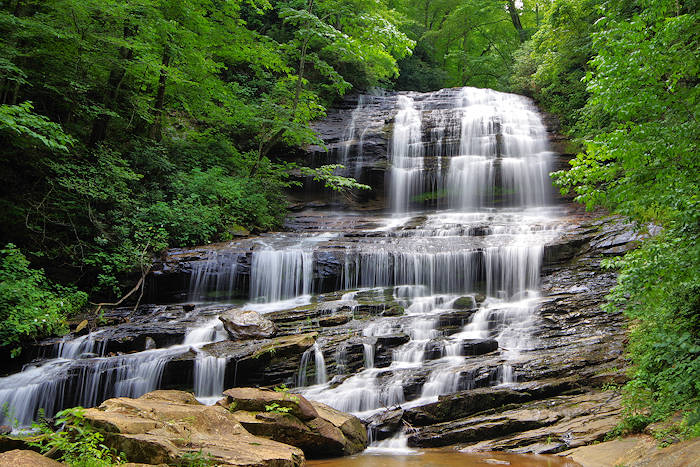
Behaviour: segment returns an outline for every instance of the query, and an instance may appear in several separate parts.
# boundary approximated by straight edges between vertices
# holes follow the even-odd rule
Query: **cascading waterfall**
[[[362,293],[390,297],[405,308],[403,316],[373,316],[354,343],[362,347],[363,370],[348,376],[347,348],[325,348],[328,358],[335,356],[336,366],[328,365],[319,342],[303,353],[295,382],[300,393],[338,409],[366,416],[395,405],[408,407],[436,399],[439,395],[475,387],[475,355],[463,349],[473,340],[496,340],[499,348],[489,347],[488,358],[499,366],[488,385],[517,382],[520,364],[535,345],[539,280],[544,244],[557,236],[556,223],[550,204],[549,157],[546,131],[534,107],[525,97],[466,87],[423,94],[390,94],[359,99],[338,156],[348,167],[347,174],[359,173],[365,137],[373,138],[374,149],[387,121],[393,121],[393,130],[385,152],[389,164],[386,187],[388,216],[374,218],[375,223],[352,234],[335,229],[261,235],[233,248],[218,246],[202,259],[192,261],[188,295],[190,302],[229,301],[248,292],[248,307],[264,313],[311,303],[313,294],[319,292],[320,256],[332,255],[335,285],[348,290],[336,303],[354,316]],[[29,423],[41,407],[49,414],[70,405],[92,406],[112,396],[137,396],[159,387],[165,366],[173,359],[193,350],[194,392],[201,401],[212,402],[222,393],[228,359],[207,354],[205,344],[226,338],[218,320],[212,317],[193,325],[197,312],[182,312],[189,328],[181,344],[123,355],[104,354],[109,336],[98,333],[61,341],[49,349],[50,357],[0,381],[0,403],[12,408],[0,423]],[[463,320],[447,335],[440,330],[441,317],[458,315]],[[378,342],[399,335],[402,343],[386,351]],[[405,446],[405,435],[383,444]],[[344,375],[330,383],[329,376]],[[342,215],[334,212],[327,219]]]
[[[551,183],[549,179],[550,154],[545,129],[537,113],[526,98],[482,89],[465,88],[422,95],[401,95],[396,98],[393,132],[388,151],[389,169],[388,203],[394,213],[406,213],[426,204],[450,209],[430,215],[417,228],[401,229],[412,219],[395,217],[378,230],[386,235],[361,241],[345,255],[343,278],[345,289],[394,286],[394,299],[404,302],[408,319],[394,322],[381,320],[366,327],[362,335],[374,337],[399,332],[409,335],[409,341],[393,350],[390,367],[378,369],[366,362],[364,370],[334,387],[313,387],[302,393],[340,409],[366,415],[393,404],[412,404],[434,400],[437,396],[473,386],[471,369],[463,368],[470,355],[462,356],[462,341],[496,339],[502,361],[493,383],[511,383],[517,379],[516,365],[522,351],[533,347],[532,331],[536,324],[537,293],[544,244],[556,235],[548,210],[540,211],[550,203]],[[439,314],[449,312],[457,296],[484,293],[486,298],[474,313],[462,331],[445,338],[436,330]],[[416,400],[406,403],[403,387],[406,371],[414,371],[428,364],[431,369]],[[364,342],[365,362],[374,347]]]
[[[104,351],[110,337],[98,332],[79,337],[70,341],[62,341],[55,345],[56,356],[37,365],[27,365],[22,372],[0,379],[0,407],[7,407],[6,411],[0,413],[0,423],[28,427],[40,408],[50,415],[65,407],[79,406],[92,407],[111,397],[137,397],[159,388],[163,372],[168,362],[191,349],[223,338],[223,332],[219,319],[214,319],[189,330],[186,334],[183,344],[164,348],[147,350],[138,353],[114,356],[105,356]],[[213,374],[209,369],[214,364],[212,360],[206,360],[201,370],[194,373],[200,375],[202,397],[212,396],[223,391],[223,370]],[[222,368],[219,359],[211,358],[216,360],[217,368]]]

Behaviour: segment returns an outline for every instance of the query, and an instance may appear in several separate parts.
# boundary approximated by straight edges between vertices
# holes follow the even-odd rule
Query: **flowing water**
[[[364,369],[348,375],[344,347],[327,348],[321,339],[304,354],[295,380],[288,382],[307,397],[366,418],[396,404],[408,407],[436,400],[438,396],[473,387],[478,369],[473,358],[475,346],[495,340],[489,355],[499,363],[487,384],[509,384],[518,381],[519,367],[536,344],[538,289],[544,246],[558,236],[557,208],[553,206],[549,173],[551,160],[545,128],[534,106],[524,97],[475,88],[460,88],[422,94],[408,93],[361,97],[335,154],[350,175],[362,176],[371,156],[364,143],[384,131],[387,122],[394,122],[384,155],[390,166],[386,172],[386,210],[381,213],[315,213],[315,225],[292,232],[269,234],[253,239],[250,256],[235,249],[212,249],[206,260],[193,263],[187,294],[189,302],[228,301],[242,294],[248,297],[246,307],[264,313],[308,304],[320,289],[347,290],[339,302],[352,308],[361,306],[359,294],[380,294],[403,306],[406,315],[371,319],[361,331]],[[186,317],[188,330],[181,343],[126,355],[104,354],[105,337],[97,333],[56,344],[53,355],[25,367],[22,372],[0,379],[0,403],[7,408],[2,421],[28,425],[40,407],[49,413],[70,405],[93,406],[112,396],[137,396],[159,387],[165,363],[186,353],[194,352],[193,389],[198,399],[211,404],[222,392],[228,359],[207,354],[201,347],[226,337],[217,319],[199,314],[201,306]],[[440,317],[466,308],[470,310],[460,331],[445,336],[439,329]],[[388,362],[378,365],[379,342],[398,334],[407,336],[406,342],[392,350]],[[420,456],[424,463],[438,455],[443,465],[456,465],[466,458],[452,452]],[[330,283],[321,281],[326,258],[333,257],[337,268]],[[362,460],[349,459],[345,465],[385,465],[380,456]],[[375,443],[374,448],[398,448],[386,440]],[[337,362],[330,372],[326,359],[332,354]],[[419,390],[406,390],[418,380]],[[415,463],[412,457],[400,466]],[[531,465],[524,461],[510,465]]]
[[[463,453],[454,451],[438,450],[424,450],[418,453],[411,453],[405,454],[395,453],[380,455],[364,455],[324,460],[311,460],[306,463],[309,467],[483,467],[492,466],[529,467],[580,467],[580,464],[569,459],[553,456],[529,455],[497,453]]]

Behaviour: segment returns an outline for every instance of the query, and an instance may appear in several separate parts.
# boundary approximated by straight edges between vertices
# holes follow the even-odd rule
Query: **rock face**
[[[303,452],[297,448],[271,440],[253,435],[247,431],[227,409],[221,406],[205,406],[198,402],[191,394],[178,391],[154,391],[137,399],[123,398],[108,399],[97,408],[85,410],[85,419],[104,434],[106,444],[125,454],[130,461],[153,464],[182,462],[183,456],[201,451],[210,456],[217,465],[293,467],[304,465]]]
[[[256,311],[248,310],[232,309],[223,313],[219,317],[231,339],[236,340],[269,338],[274,336],[277,331],[275,324],[268,319],[264,318]]]
[[[308,458],[336,457],[358,453],[367,447],[367,435],[364,425],[355,417],[338,411],[321,403],[308,401],[302,396],[282,391],[270,391],[251,388],[234,388],[224,392],[225,397],[216,404],[226,408],[252,434],[299,447]]]

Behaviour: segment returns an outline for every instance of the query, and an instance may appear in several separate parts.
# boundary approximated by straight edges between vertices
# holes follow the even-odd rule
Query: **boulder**
[[[222,322],[231,339],[236,340],[250,339],[269,338],[275,335],[277,331],[275,324],[271,321],[261,316],[258,312],[250,310],[231,309],[220,315],[219,318]]]
[[[319,402],[314,401],[310,401],[311,405],[316,409],[320,419],[326,420],[332,425],[340,430],[344,436],[345,442],[343,450],[345,454],[354,454],[363,450],[367,447],[368,442],[366,429],[362,422],[355,416],[339,411]]]
[[[138,399],[124,398],[109,399],[96,408],[86,409],[85,419],[105,436],[105,445],[125,454],[130,461],[151,464],[179,464],[188,456],[200,451],[211,458],[216,465],[235,466],[253,466],[296,467],[304,464],[303,452],[297,448],[250,434],[227,409],[219,405],[211,406],[202,405],[189,393],[178,391],[161,391],[148,393]]]
[[[369,425],[368,427],[372,434],[374,440],[380,441],[392,437],[403,428],[402,418],[403,420],[404,409],[398,408],[376,413],[368,418]]]
[[[276,404],[288,413],[298,418],[303,421],[308,421],[317,418],[318,414],[316,410],[309,401],[300,395],[289,393],[285,391],[275,391],[252,388],[231,388],[223,392],[224,398],[218,401],[217,405],[225,407],[230,410],[240,410],[252,412],[266,412],[266,406]]]
[[[20,450],[17,449],[1,453],[0,454],[0,467],[20,467],[24,466],[41,467],[56,467],[66,465],[41,455],[36,452],[28,450]]]
[[[366,448],[367,440],[365,427],[356,417],[337,411],[323,404],[306,400],[303,396],[282,391],[273,391],[250,388],[233,388],[224,392],[225,397],[216,404],[226,407],[241,424],[252,434],[295,446],[301,449],[308,458],[324,458],[355,454]]]

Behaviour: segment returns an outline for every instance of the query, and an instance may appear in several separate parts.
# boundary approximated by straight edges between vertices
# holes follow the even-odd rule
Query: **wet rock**
[[[343,314],[338,314],[340,315],[336,315],[320,318],[319,321],[319,325],[322,327],[329,327],[342,325],[347,323],[351,320],[351,316]]]
[[[499,436],[506,435],[556,423],[562,417],[553,411],[543,410],[534,410],[528,411],[522,410],[515,412],[505,412],[501,414],[482,417],[478,417],[453,421],[421,428],[409,435],[408,442],[410,446],[423,447],[438,447],[468,442],[475,442]]]
[[[0,454],[0,467],[20,467],[24,466],[41,467],[56,467],[66,465],[61,463],[30,450],[20,450],[17,449],[1,453]]]
[[[85,419],[104,435],[106,445],[124,453],[129,460],[148,464],[181,463],[186,456],[199,452],[210,456],[217,465],[254,466],[294,467],[304,465],[303,452],[297,448],[250,434],[227,409],[219,405],[207,406],[200,404],[192,394],[178,391],[154,391],[136,399],[124,398],[109,399],[99,406],[85,411]]]
[[[7,425],[0,425],[0,435],[7,435],[11,433],[12,431],[12,427]]]
[[[403,344],[407,343],[410,339],[408,335],[400,333],[385,335],[377,337],[377,345],[381,346],[390,347],[396,347]]]
[[[426,345],[424,356],[424,360],[433,360],[438,359],[442,357],[444,353],[444,343],[440,341],[429,341]]]
[[[403,307],[399,305],[392,305],[385,309],[381,314],[381,315],[386,317],[401,316],[405,314],[405,311]]]
[[[498,414],[472,418],[464,421],[466,423],[483,423],[498,417],[513,419],[526,417],[533,412],[556,413],[556,420],[551,423],[503,436],[507,433],[490,436],[472,445],[473,439],[469,441],[468,448],[473,451],[482,451],[505,450],[521,453],[554,453],[602,440],[608,432],[620,422],[621,407],[619,395],[609,391],[566,396],[558,396],[543,400],[528,402],[517,408],[504,411]]]
[[[236,340],[264,338],[269,338],[275,335],[277,330],[273,322],[254,311],[248,310],[233,309],[223,313],[219,317],[223,324],[231,339]]]
[[[405,410],[404,419],[414,426],[424,426],[465,417],[472,414],[511,403],[523,402],[531,397],[529,394],[509,389],[479,388],[440,397],[437,402]]]
[[[404,410],[399,408],[400,409],[387,410],[373,415],[367,419],[368,425],[368,429],[372,434],[373,439],[378,441],[392,437],[393,435],[401,430],[403,426],[403,418]]]
[[[493,339],[465,339],[460,342],[461,348],[461,355],[468,356],[476,356],[485,354],[497,350],[499,346],[497,341]]]
[[[439,316],[437,326],[440,330],[447,331],[451,329],[452,333],[460,331],[466,324],[468,324],[471,318],[476,311],[475,309],[469,309],[467,310],[460,310],[443,313]]]
[[[457,310],[470,310],[476,308],[476,302],[474,297],[470,296],[464,296],[457,299],[453,302],[452,307]]]

